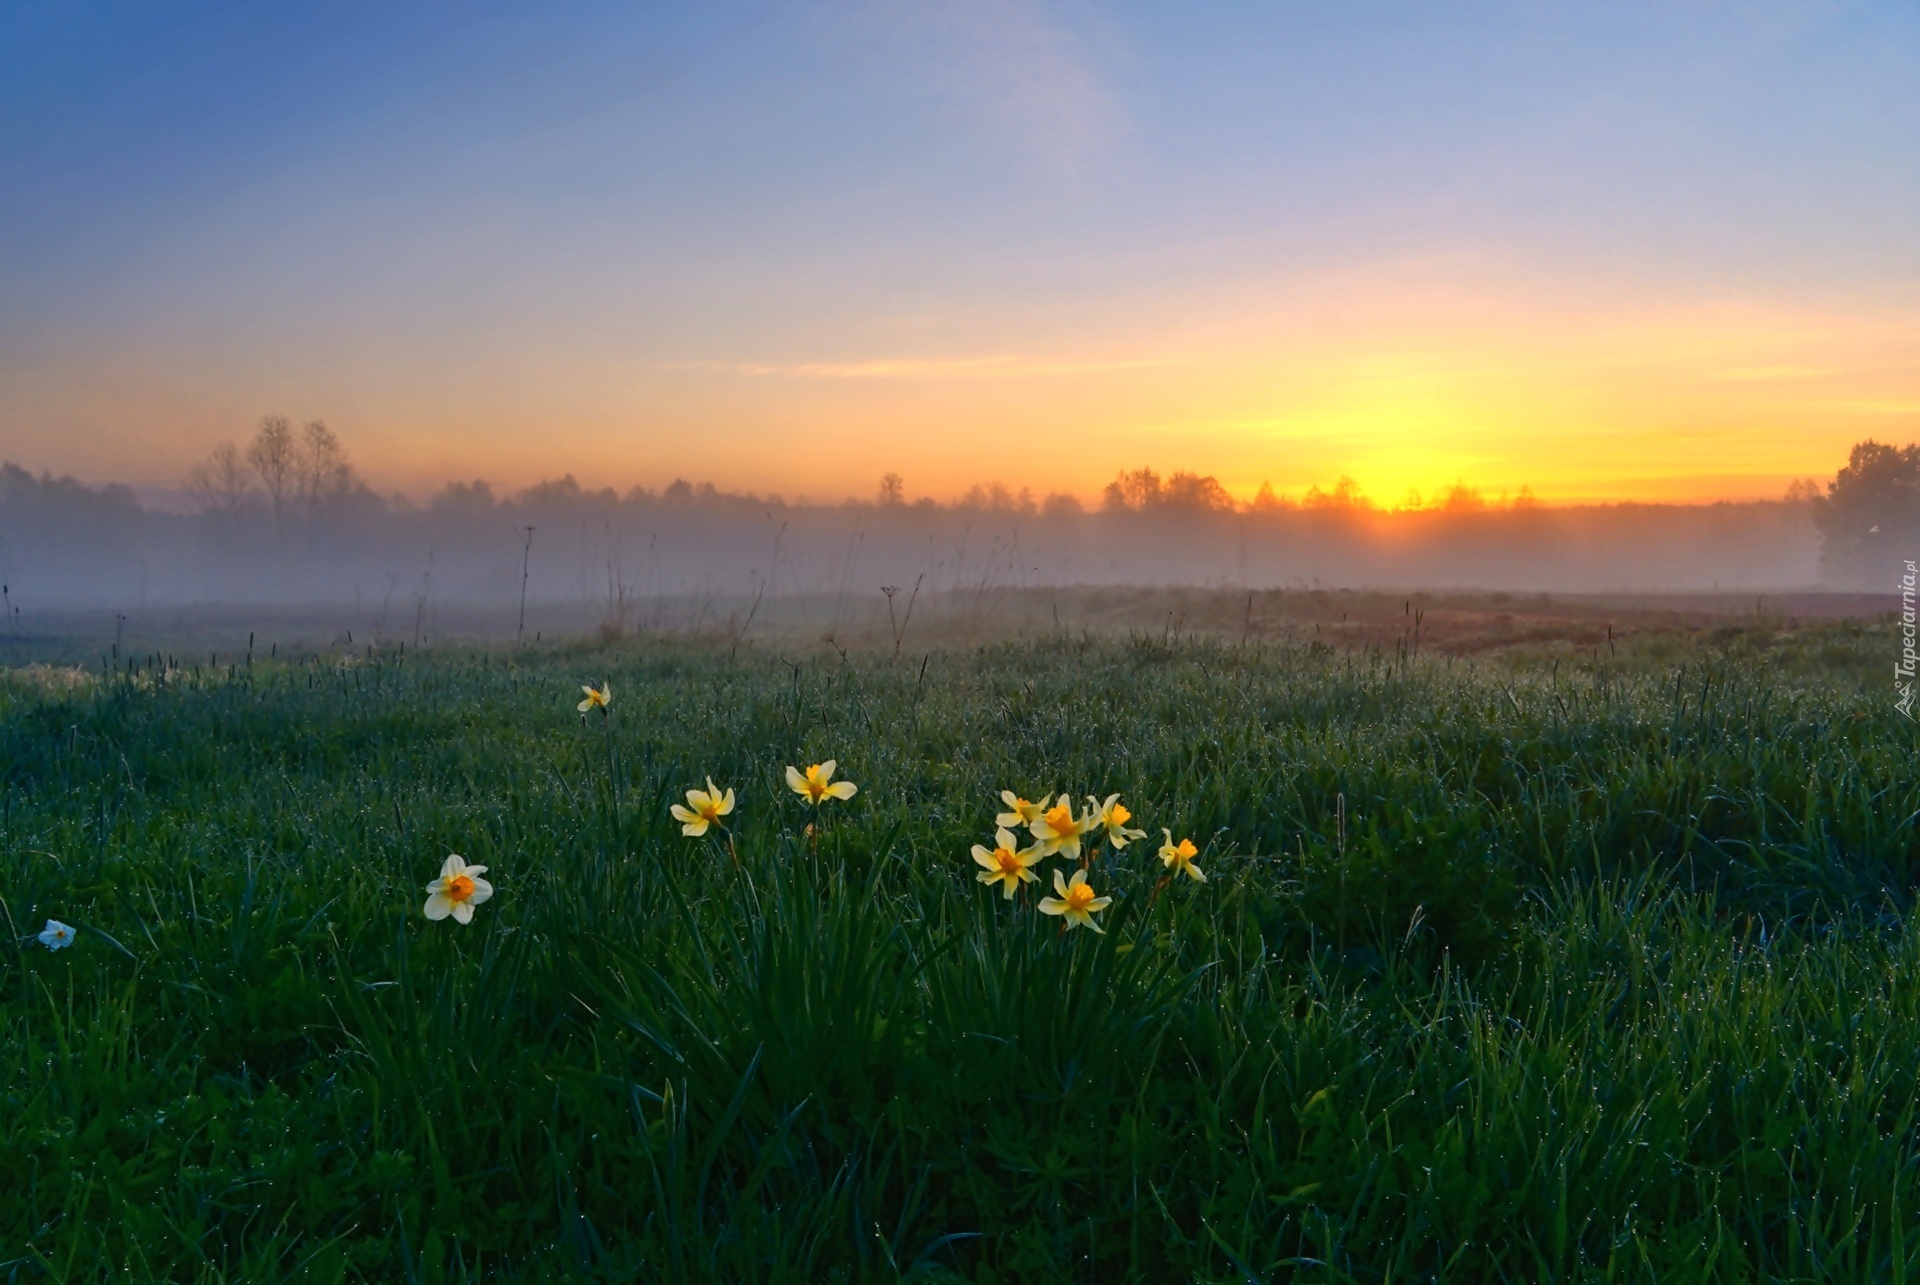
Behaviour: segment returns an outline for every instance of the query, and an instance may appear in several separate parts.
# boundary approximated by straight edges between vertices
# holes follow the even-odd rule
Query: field
[[[1375,1281],[1920,1280],[1920,934],[1912,926],[1920,781],[1888,671],[1898,643],[1885,621],[1748,619],[1707,628],[1415,642],[1384,606],[1374,635],[1260,628],[1223,606],[1213,629],[1057,630],[963,646],[921,636],[802,648],[734,636],[221,656],[169,668],[165,654],[1,671],[0,1280]],[[1061,855],[1012,901],[975,879],[1004,791],[1121,797],[1147,837],[1090,854],[1099,933],[1038,911]],[[447,854],[485,865],[494,893],[465,924],[422,915]],[[738,793],[725,829],[687,838],[667,809],[708,778]],[[814,807],[787,787],[783,770],[832,758],[860,793]],[[1167,874],[1161,828],[1194,841],[1206,882]],[[583,682],[611,682],[609,711],[575,712]],[[49,917],[79,930],[64,950],[36,938]]]

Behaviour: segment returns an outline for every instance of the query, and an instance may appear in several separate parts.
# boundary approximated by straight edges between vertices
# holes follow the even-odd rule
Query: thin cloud
[[[1032,359],[1010,355],[967,358],[936,359],[886,359],[851,362],[813,362],[779,363],[702,361],[671,364],[668,369],[750,377],[826,380],[881,380],[886,381],[1029,378],[1184,365],[1188,358],[1166,358],[1068,361]]]

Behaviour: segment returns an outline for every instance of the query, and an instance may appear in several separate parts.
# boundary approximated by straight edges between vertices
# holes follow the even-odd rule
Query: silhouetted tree
[[[1468,513],[1485,511],[1488,506],[1483,494],[1479,489],[1468,486],[1463,482],[1457,481],[1454,485],[1445,492],[1440,501],[1439,506],[1442,510],[1451,513]]]
[[[1213,476],[1178,470],[1164,480],[1149,466],[1138,470],[1121,472],[1103,491],[1103,506],[1110,511],[1129,511],[1176,510],[1188,512],[1231,511],[1236,507],[1231,497]]]
[[[955,507],[989,512],[1031,514],[1038,508],[1029,488],[1023,487],[1016,493],[1004,482],[996,481],[988,484],[975,484],[955,502]]]
[[[1342,475],[1332,491],[1324,491],[1316,484],[1310,487],[1302,501],[1302,507],[1312,510],[1342,510],[1368,508],[1372,507],[1371,502],[1361,493],[1355,480],[1349,476]]]
[[[1249,508],[1251,512],[1261,515],[1268,515],[1290,510],[1296,506],[1292,502],[1278,495],[1272,487],[1269,481],[1264,480]]]
[[[1209,512],[1232,511],[1235,507],[1234,501],[1215,477],[1177,470],[1166,480],[1158,498],[1158,504],[1162,507],[1193,512]]]
[[[288,517],[300,514],[312,523],[347,500],[369,498],[348,461],[343,445],[323,420],[309,421],[297,436],[286,416],[265,416],[244,453],[231,442],[217,444],[207,458],[190,469],[185,483],[202,512],[231,513],[243,509],[253,494],[255,478],[265,494],[278,529]]]
[[[1920,558],[1920,444],[1896,447],[1867,440],[1853,446],[1848,463],[1827,486],[1827,494],[1814,501],[1813,517],[1822,539],[1821,564],[1824,576],[1843,583],[1883,588],[1893,583],[1905,559]]]
[[[295,480],[300,496],[305,502],[308,519],[318,519],[323,511],[352,492],[355,480],[341,443],[324,421],[314,420],[305,425],[294,459]]]
[[[247,461],[261,481],[277,523],[283,519],[286,502],[298,486],[298,447],[289,421],[284,416],[270,415],[262,418],[255,436],[245,452]]]
[[[491,514],[496,506],[496,501],[489,484],[482,480],[476,480],[470,483],[449,482],[432,499],[429,506],[430,510],[437,513],[466,513]]]
[[[215,446],[207,459],[191,468],[186,481],[187,488],[202,512],[232,513],[244,508],[253,491],[247,464],[236,445],[230,441],[223,441]]]
[[[1160,476],[1148,466],[1134,471],[1122,471],[1114,481],[1108,484],[1103,493],[1103,506],[1112,511],[1143,510],[1159,500],[1161,484]]]

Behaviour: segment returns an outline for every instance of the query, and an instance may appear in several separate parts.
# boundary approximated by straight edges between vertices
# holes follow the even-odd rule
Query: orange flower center
[[[1017,877],[1024,868],[1014,852],[1005,848],[997,848],[993,855],[1002,873]]]
[[[1078,827],[1069,806],[1060,804],[1045,815],[1045,821],[1054,834],[1063,837],[1070,837],[1078,833]]]
[[[719,818],[719,800],[710,798],[696,806],[695,810],[697,815],[710,822],[717,822]]]
[[[1125,824],[1133,815],[1122,805],[1116,803],[1111,812],[1110,817],[1111,823],[1117,826]]]
[[[1094,890],[1088,885],[1083,883],[1068,886],[1064,899],[1069,909],[1078,912],[1084,912],[1089,904],[1095,899]]]
[[[469,875],[462,873],[449,878],[446,883],[445,894],[451,902],[458,903],[466,901],[472,897],[476,890],[475,880]]]

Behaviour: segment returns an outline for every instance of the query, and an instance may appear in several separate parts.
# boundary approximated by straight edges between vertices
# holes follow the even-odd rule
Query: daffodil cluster
[[[1070,877],[1057,867],[1053,873],[1054,894],[1037,902],[1041,913],[1062,917],[1066,928],[1082,926],[1103,933],[1093,916],[1110,905],[1113,898],[1099,895],[1088,881],[1092,857],[1101,842],[1116,853],[1147,833],[1128,824],[1134,816],[1116,794],[1086,797],[1086,808],[1077,812],[1072,795],[1048,793],[1034,802],[1009,790],[1000,795],[1006,810],[998,814],[994,846],[972,845],[972,858],[980,868],[975,877],[980,884],[999,885],[1003,898],[1011,900],[1021,885],[1039,881],[1031,867],[1054,855],[1079,864]],[[1174,842],[1170,830],[1162,830],[1168,841],[1159,854],[1170,872],[1184,873],[1203,883],[1206,877],[1193,862],[1199,852],[1190,839]],[[1022,847],[1018,835],[1024,829],[1031,842]]]

